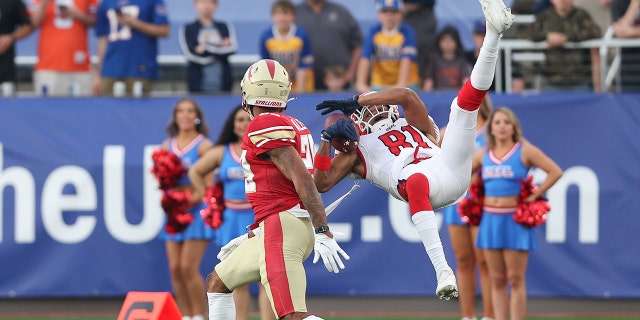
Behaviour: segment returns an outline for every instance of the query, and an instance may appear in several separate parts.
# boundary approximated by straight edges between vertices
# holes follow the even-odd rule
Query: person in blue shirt
[[[158,47],[157,39],[163,37],[168,37],[170,29],[164,0],[102,0],[98,8],[95,31],[98,38],[97,53],[99,60],[96,67],[99,76],[94,77],[94,90],[96,94],[109,95],[113,93],[115,83],[121,81],[125,83],[127,95],[140,94],[149,95],[153,82],[158,76],[158,65],[157,61]],[[138,92],[134,92],[134,86]]]

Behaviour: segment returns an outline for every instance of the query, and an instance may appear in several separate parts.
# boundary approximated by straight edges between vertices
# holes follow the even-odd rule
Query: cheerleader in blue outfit
[[[477,265],[480,280],[483,309],[483,320],[488,320],[494,317],[488,271],[482,250],[475,248],[475,241],[479,226],[469,224],[463,221],[458,211],[458,205],[453,205],[443,209],[443,221],[448,227],[449,235],[456,260],[456,273],[458,284],[461,320],[477,320],[474,310],[477,286],[475,270]],[[487,94],[478,111],[475,149],[478,150],[486,145],[485,133],[487,120],[493,109],[491,98]],[[480,173],[477,171],[472,174],[471,181],[473,182],[480,178]],[[446,134],[446,127],[441,129],[441,138]]]
[[[217,168],[216,178],[223,182],[223,194],[225,209],[223,213],[223,221],[217,232],[217,243],[222,247],[238,236],[248,233],[246,227],[254,223],[254,213],[251,206],[246,197],[244,175],[240,160],[242,152],[241,145],[243,135],[250,121],[248,114],[240,106],[236,106],[230,113],[226,120],[219,137],[214,146],[197,162],[189,169],[189,177],[194,184],[193,199],[199,199],[203,197],[207,185],[206,181],[211,181],[209,177]],[[236,313],[237,319],[248,319],[250,307],[250,297],[249,286],[245,285],[234,290],[233,295],[236,306]],[[264,290],[260,284],[259,302],[261,315],[261,319],[275,319],[271,306]]]
[[[159,236],[165,243],[172,285],[177,303],[182,314],[186,317],[193,320],[204,320],[208,309],[205,295],[204,280],[200,273],[200,265],[209,242],[214,239],[215,232],[212,228],[206,225],[201,217],[200,212],[205,206],[204,202],[200,201],[188,209],[194,219],[184,231],[174,234],[169,234],[163,229]],[[170,138],[163,142],[162,148],[176,154],[182,161],[185,171],[212,147],[212,142],[207,138],[208,130],[201,109],[197,103],[190,99],[181,99],[176,103],[167,131]],[[186,174],[178,182],[174,190],[180,190],[191,189],[191,183]]]
[[[536,249],[536,242],[534,230],[517,223],[513,218],[520,201],[531,202],[541,197],[562,175],[562,169],[538,148],[523,138],[518,120],[514,113],[506,107],[501,107],[492,112],[489,118],[486,135],[488,145],[475,153],[472,167],[474,171],[482,168],[481,174],[484,185],[484,207],[477,237],[476,246],[483,250],[490,274],[493,304],[496,319],[508,319],[519,320],[524,319],[526,312],[526,291],[525,276],[529,251]],[[546,172],[547,177],[535,192],[525,199],[520,198],[521,180],[525,180],[531,167],[536,167]],[[511,299],[509,299],[508,288],[510,287]]]

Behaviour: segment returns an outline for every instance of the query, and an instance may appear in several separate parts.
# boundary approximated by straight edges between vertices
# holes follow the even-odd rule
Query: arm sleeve
[[[403,23],[400,30],[404,37],[404,41],[402,49],[401,58],[408,57],[413,61],[417,61],[417,47],[414,30],[407,24]]]
[[[373,58],[372,57],[374,52],[373,39],[376,32],[376,29],[372,29],[367,36],[364,41],[363,48],[362,47],[361,57],[369,59]]]
[[[156,0],[155,2],[153,16],[153,23],[159,25],[168,25],[169,23],[167,12],[167,8],[165,4],[164,0]]]
[[[267,41],[270,37],[270,33],[267,29],[262,35],[259,42],[259,46],[260,46],[259,50],[261,58],[262,59],[271,59],[270,54],[267,48],[267,44],[266,43]]]
[[[312,51],[312,47],[311,42],[307,33],[303,29],[299,28],[298,30],[300,38],[302,39],[303,45],[300,55],[299,63],[297,68],[302,68],[307,69],[313,67],[314,57]]]

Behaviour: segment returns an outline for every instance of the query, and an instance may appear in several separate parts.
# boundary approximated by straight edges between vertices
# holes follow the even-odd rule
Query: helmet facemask
[[[361,134],[366,134],[380,130],[384,130],[392,125],[399,118],[398,105],[370,105],[368,106],[364,106],[354,112],[351,116],[352,120],[358,125]]]

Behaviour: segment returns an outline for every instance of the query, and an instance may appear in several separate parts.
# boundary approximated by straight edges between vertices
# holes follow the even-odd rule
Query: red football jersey
[[[312,135],[306,126],[299,120],[281,113],[264,113],[255,117],[250,123],[243,137],[242,146],[243,151],[242,158],[242,165],[245,176],[245,191],[248,199],[252,206],[255,213],[255,221],[260,222],[269,215],[291,209],[302,204],[292,181],[286,178],[272,161],[260,156],[269,151],[280,147],[291,146],[297,150],[309,172],[313,174],[313,160],[315,152]]]

